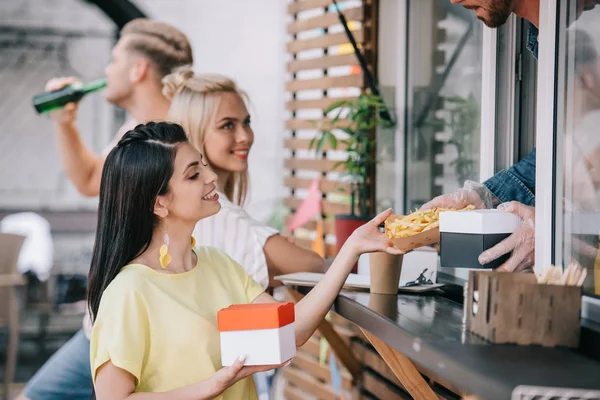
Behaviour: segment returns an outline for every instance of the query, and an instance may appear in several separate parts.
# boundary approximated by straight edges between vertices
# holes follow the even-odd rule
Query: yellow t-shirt
[[[222,366],[220,358],[220,338],[217,326],[217,311],[232,304],[246,304],[251,302],[263,292],[263,288],[247,275],[244,269],[223,252],[211,247],[196,248],[198,263],[192,270],[179,274],[164,274],[140,264],[132,264],[124,267],[103,293],[97,317],[92,330],[90,352],[91,368],[94,381],[98,368],[109,360],[116,366],[129,372],[136,377],[136,392],[163,392],[187,386],[211,378]],[[252,377],[237,383],[224,392],[219,399],[258,399]]]

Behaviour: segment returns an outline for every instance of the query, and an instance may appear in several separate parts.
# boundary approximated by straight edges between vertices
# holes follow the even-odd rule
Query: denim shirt
[[[535,186],[536,164],[536,150],[534,149],[530,154],[507,170],[502,170],[483,183],[501,202],[516,201],[531,206],[535,206]]]
[[[539,31],[537,27],[536,27],[532,24],[529,25],[528,34],[527,44],[526,46],[527,48],[532,54],[537,61],[538,58],[538,52],[539,40],[538,42]]]
[[[536,150],[534,149],[530,154],[507,170],[500,171],[491,178],[483,183],[501,202],[516,201],[520,202],[529,206],[535,206],[535,185],[536,163]],[[527,48],[537,60],[538,56],[538,38],[539,30],[532,24],[530,24],[528,33]]]

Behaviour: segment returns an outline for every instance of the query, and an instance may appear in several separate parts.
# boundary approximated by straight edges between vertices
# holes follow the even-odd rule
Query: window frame
[[[565,37],[559,33],[559,26],[566,26],[567,2],[563,0],[546,0],[540,4],[540,27],[537,102],[537,120],[536,139],[537,145],[536,168],[536,202],[535,219],[536,223],[535,240],[535,272],[540,273],[543,266],[555,264],[557,260],[562,260],[563,238],[563,203],[556,201],[558,192],[562,193],[562,180],[558,179],[557,168],[563,160],[557,150],[563,139],[557,136],[558,114],[564,111],[557,109],[559,95],[564,94],[560,88],[565,86],[563,81],[568,77],[561,77],[558,64],[565,49],[564,43]],[[582,318],[600,323],[600,298],[582,294]]]
[[[554,261],[554,250],[555,222],[554,217],[555,195],[555,162],[556,94],[557,45],[558,5],[557,0],[547,0],[540,3],[540,23],[539,52],[537,102],[537,113],[536,140],[537,144],[536,167],[536,196],[535,219],[536,223],[535,242],[535,272],[540,274],[542,265],[551,265]]]
[[[480,133],[480,181],[482,182],[493,176],[495,172],[496,156],[496,144],[497,100],[497,92],[498,71],[497,67],[498,39],[498,32],[494,29],[484,26],[483,30],[482,53],[482,76],[480,122],[481,120]]]

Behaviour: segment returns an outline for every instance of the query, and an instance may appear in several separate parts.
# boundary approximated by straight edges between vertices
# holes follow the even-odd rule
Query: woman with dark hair
[[[247,378],[256,372],[269,370],[281,366],[244,366],[243,354],[233,365],[223,368],[220,363],[220,348],[216,317],[217,311],[232,304],[276,302],[242,268],[224,253],[212,247],[194,248],[195,241],[191,236],[197,221],[219,212],[220,206],[216,189],[216,176],[189,142],[183,129],[178,125],[167,123],[148,123],[127,133],[107,157],[101,180],[98,228],[89,277],[88,300],[93,322],[90,359],[97,399],[205,399],[218,397],[225,399],[257,399],[253,381]],[[375,251],[401,254],[377,228],[392,212],[388,209],[352,234],[321,281],[296,307],[295,333],[297,346],[303,345],[312,334],[329,309],[360,254]]]

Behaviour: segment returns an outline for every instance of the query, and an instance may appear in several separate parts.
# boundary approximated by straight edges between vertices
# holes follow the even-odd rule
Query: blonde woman
[[[194,234],[200,244],[218,248],[233,258],[265,289],[274,276],[301,271],[324,272],[323,259],[313,252],[301,248],[289,242],[276,231],[252,219],[242,208],[248,192],[248,156],[254,141],[251,120],[246,104],[247,96],[232,79],[219,75],[196,75],[190,70],[180,70],[163,78],[163,93],[171,102],[169,120],[181,124],[188,135],[193,146],[203,154],[218,177],[217,189],[220,194],[221,211],[215,215],[198,222]]]

